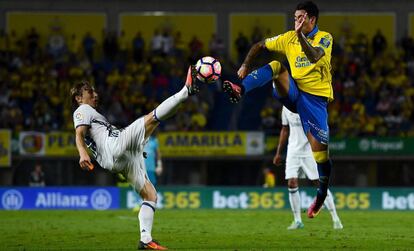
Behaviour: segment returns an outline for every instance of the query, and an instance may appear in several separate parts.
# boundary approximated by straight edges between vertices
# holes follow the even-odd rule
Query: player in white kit
[[[198,89],[194,82],[196,72],[191,65],[188,70],[186,81],[184,86],[180,91],[163,102],[150,113],[136,120],[124,129],[119,129],[110,124],[107,119],[95,110],[97,105],[97,96],[92,86],[87,82],[81,82],[75,85],[71,90],[72,103],[77,107],[73,114],[74,123],[76,134],[76,144],[80,157],[79,163],[82,169],[89,170],[93,170],[93,164],[86,148],[89,148],[94,158],[99,164],[103,168],[115,173],[121,173],[141,196],[143,200],[140,211],[138,215],[141,236],[137,249],[167,250],[153,239],[151,234],[157,198],[157,193],[147,176],[143,156],[144,147],[149,138],[161,121],[164,121],[175,113],[179,105],[188,98],[188,96],[196,93]]]
[[[286,160],[286,166],[285,177],[288,181],[289,199],[292,211],[294,216],[294,220],[291,225],[286,229],[290,230],[304,228],[301,217],[301,204],[298,183],[298,178],[307,178],[313,181],[314,185],[318,185],[318,181],[319,177],[316,163],[313,157],[311,148],[307,138],[304,133],[299,115],[290,111],[285,107],[283,107],[281,116],[282,118],[282,127],[276,153],[274,157],[273,162],[276,166],[280,166],[282,162],[282,153],[288,141]],[[326,207],[330,212],[332,217],[334,229],[342,229],[343,227],[339,218],[337,215],[332,193],[328,190],[328,194],[324,203]]]

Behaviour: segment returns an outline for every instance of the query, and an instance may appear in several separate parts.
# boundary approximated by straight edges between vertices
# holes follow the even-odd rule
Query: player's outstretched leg
[[[167,119],[173,115],[174,115],[180,104],[184,101],[190,96],[196,94],[199,90],[196,84],[196,75],[197,73],[194,66],[191,65],[188,69],[186,80],[184,87],[177,93],[167,99],[161,103],[158,107],[154,109],[153,114],[154,119],[160,122]]]
[[[260,87],[268,83],[279,75],[279,71],[282,69],[280,62],[276,61],[272,61],[271,63],[265,65],[258,69],[253,71],[245,77],[240,85],[233,83],[230,81],[223,81],[223,89],[229,96],[231,103],[238,103],[243,95],[248,92],[255,88]]]
[[[339,217],[337,214],[336,209],[334,202],[333,196],[330,190],[328,189],[326,198],[324,204],[329,211],[331,215],[333,223],[333,228],[336,229],[343,229],[343,226]]]

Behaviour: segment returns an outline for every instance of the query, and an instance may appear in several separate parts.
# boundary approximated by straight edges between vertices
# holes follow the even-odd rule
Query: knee
[[[271,68],[272,69],[273,77],[277,77],[281,71],[282,67],[281,63],[278,61],[274,61],[276,60],[269,62],[269,65]]]
[[[289,179],[288,182],[288,188],[293,189],[298,187],[298,180],[294,178],[293,179]]]
[[[144,186],[139,193],[141,196],[143,200],[148,201],[157,202],[157,192],[151,183],[146,182]]]

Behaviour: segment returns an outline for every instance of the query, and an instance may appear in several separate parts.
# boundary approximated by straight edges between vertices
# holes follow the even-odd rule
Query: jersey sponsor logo
[[[322,38],[321,39],[319,43],[321,45],[325,48],[328,48],[330,44],[330,40],[328,38],[324,37]]]
[[[105,126],[108,132],[108,136],[111,137],[118,137],[119,135],[119,133],[124,129],[119,129],[107,122],[94,119],[93,118],[92,122],[100,125]]]
[[[91,196],[91,204],[94,209],[99,210],[104,210],[109,209],[112,203],[112,197],[110,193],[107,190],[103,189],[99,189],[95,191],[94,191]]]
[[[79,112],[75,114],[75,119],[79,121],[82,121],[83,120],[83,116],[82,113]]]
[[[12,189],[13,190],[9,190],[4,193],[1,200],[3,208],[7,210],[18,210],[22,207],[24,200],[22,195],[19,191]]]
[[[310,66],[312,64],[308,59],[306,56],[302,57],[301,56],[297,56],[295,62],[295,67],[297,68],[301,68]]]

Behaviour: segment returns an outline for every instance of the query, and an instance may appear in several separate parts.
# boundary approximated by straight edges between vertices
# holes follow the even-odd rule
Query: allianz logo
[[[91,204],[94,209],[99,210],[104,210],[109,209],[112,203],[112,197],[110,193],[107,190],[103,189],[98,189],[93,192],[91,196]]]
[[[38,192],[35,203],[35,208],[89,208],[89,195],[68,195],[58,192]],[[112,196],[107,190],[103,189],[97,189],[91,194],[90,199],[90,206],[97,210],[106,210],[111,206],[112,202]]]
[[[11,190],[7,190],[2,196],[1,201],[3,208],[7,210],[18,210],[22,208],[24,201],[23,196],[18,190],[12,189]]]
[[[35,195],[34,205],[31,203],[25,207],[29,208],[37,208],[41,209],[58,208],[91,208],[98,210],[105,210],[111,207],[112,203],[112,197],[110,192],[105,189],[98,189],[93,191],[91,195],[85,194],[65,194],[61,192],[37,192]],[[24,199],[22,192],[14,189],[10,189],[3,193],[1,200],[1,204],[4,209],[9,210],[18,210],[23,207]],[[28,193],[26,196],[30,196]]]

